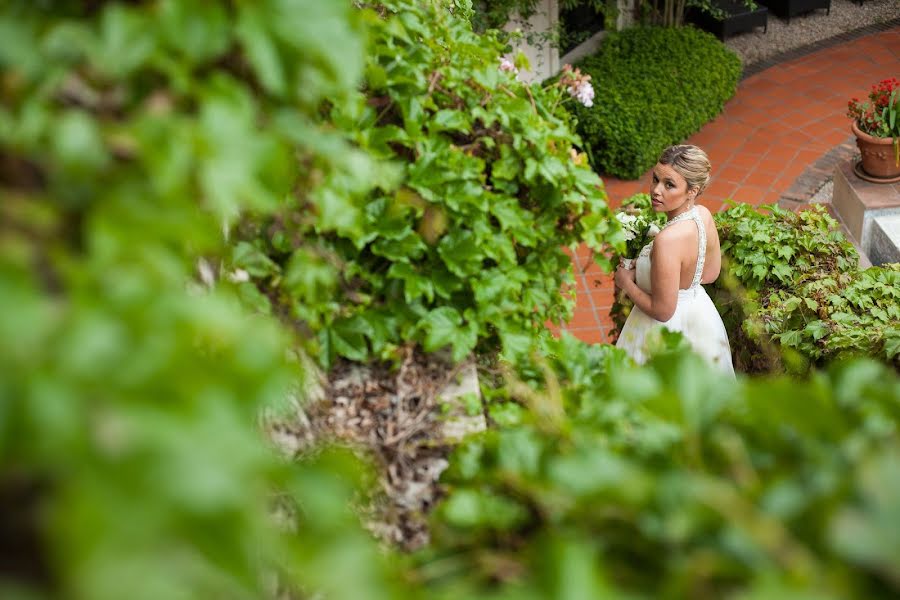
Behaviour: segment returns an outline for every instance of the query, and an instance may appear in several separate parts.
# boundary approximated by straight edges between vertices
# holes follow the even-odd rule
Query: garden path
[[[685,141],[705,148],[713,165],[712,181],[698,201],[714,212],[724,209],[727,199],[757,205],[777,202],[804,179],[804,172],[833,148],[848,141],[850,123],[845,114],[848,100],[852,97],[864,98],[873,83],[900,74],[900,26],[847,41],[838,39],[835,45],[775,65],[741,81],[735,95],[726,105],[723,113]],[[609,312],[613,299],[613,280],[591,262],[588,249],[583,247],[572,253],[575,270],[577,301],[573,319],[562,328],[589,343],[609,342],[608,335],[612,325]],[[649,172],[638,180],[627,181],[603,177],[611,206],[616,207],[630,195],[649,189]]]

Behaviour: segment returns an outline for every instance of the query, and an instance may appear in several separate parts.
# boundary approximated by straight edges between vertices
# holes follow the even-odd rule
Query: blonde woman
[[[652,242],[643,248],[632,270],[619,266],[615,274],[615,282],[635,304],[624,325],[616,345],[624,349],[639,363],[645,362],[651,340],[662,326],[682,333],[697,353],[716,368],[734,375],[728,338],[721,317],[701,284],[716,281],[722,261],[718,235],[710,210],[696,204],[696,200],[709,183],[711,166],[706,153],[700,148],[690,145],[677,145],[666,148],[653,170],[650,193],[653,210],[667,213],[668,222]]]

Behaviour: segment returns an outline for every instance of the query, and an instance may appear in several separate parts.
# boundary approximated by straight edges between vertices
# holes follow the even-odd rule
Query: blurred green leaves
[[[391,598],[380,555],[347,506],[361,484],[355,459],[330,454],[296,468],[267,446],[258,424],[261,409],[283,401],[306,374],[288,358],[292,340],[274,319],[244,309],[247,277],[283,276],[291,287],[324,292],[335,275],[317,253],[298,253],[294,261],[276,261],[247,242],[228,245],[225,231],[247,212],[272,213],[310,166],[297,167],[298,131],[315,132],[320,101],[352,96],[362,71],[366,13],[348,3],[304,0],[246,4],[164,1],[131,3],[9,2],[0,11],[0,197],[0,358],[0,512],[37,515],[11,529],[3,522],[4,547],[15,546],[21,571],[0,570],[0,595],[28,590],[34,598],[254,598],[312,586],[336,598]],[[345,142],[324,135],[300,137],[299,151],[313,156],[318,168],[366,165],[359,153],[345,163]],[[351,574],[316,568],[316,561],[341,561]],[[22,490],[35,490],[25,507],[5,505]]]
[[[392,0],[383,4],[286,0],[241,4],[161,1],[129,3],[7,2],[0,16],[0,508],[2,549],[15,548],[16,564],[0,568],[0,595],[35,598],[237,598],[326,596],[333,599],[458,598],[877,597],[897,592],[897,430],[900,390],[895,376],[876,363],[842,364],[802,382],[781,379],[753,382],[716,379],[671,335],[647,369],[636,369],[613,347],[545,338],[544,322],[569,310],[559,286],[569,279],[570,262],[560,247],[586,240],[597,248],[614,237],[599,180],[569,158],[576,139],[555,107],[559,90],[526,89],[494,68],[503,43],[495,32],[479,38],[459,16],[472,5]],[[261,408],[289,403],[305,377],[297,346],[304,343],[327,359],[387,357],[408,339],[461,358],[482,344],[518,357],[515,376],[487,392],[494,428],[460,446],[445,480],[447,500],[436,512],[434,545],[421,556],[403,557],[376,547],[352,510],[373,479],[350,453],[326,449],[295,464],[266,446],[259,425]],[[839,313],[892,311],[870,296],[887,298],[893,281],[885,270],[851,288]],[[823,309],[831,297],[787,301],[790,314]],[[884,332],[886,353],[898,336]],[[797,259],[781,245],[779,260]]]
[[[646,367],[629,366],[618,348],[589,345],[567,336],[545,342],[543,353],[517,364],[516,377],[487,394],[496,407],[518,401],[531,407],[560,398],[566,411],[553,426],[535,410],[468,440],[459,447],[444,478],[450,493],[433,517],[433,547],[418,557],[424,574],[449,563],[455,575],[435,579],[436,590],[450,589],[461,578],[473,589],[489,590],[499,578],[512,590],[544,590],[545,597],[560,597],[707,598],[854,598],[889,597],[896,592],[897,484],[900,468],[897,456],[899,391],[896,375],[874,361],[835,365],[805,381],[786,378],[736,381],[711,374],[703,361],[684,350],[679,339],[668,339]],[[552,560],[555,553],[569,557],[565,566]]]

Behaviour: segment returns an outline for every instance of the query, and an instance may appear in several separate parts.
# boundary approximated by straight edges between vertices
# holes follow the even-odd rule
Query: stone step
[[[875,265],[897,261],[888,257],[896,256],[895,252],[900,252],[900,239],[892,225],[894,217],[900,217],[900,183],[889,184],[868,182],[858,177],[853,170],[853,163],[845,160],[836,166],[834,172],[832,205],[857,248]],[[879,232],[875,232],[876,219],[887,219],[877,226]],[[886,231],[894,232],[892,238]]]
[[[880,264],[900,262],[900,213],[873,217],[870,232],[870,246],[869,255],[874,264]]]

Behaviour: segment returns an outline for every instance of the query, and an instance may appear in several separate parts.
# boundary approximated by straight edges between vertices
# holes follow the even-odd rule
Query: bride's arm
[[[635,282],[633,272],[628,276],[621,275],[617,272],[616,281],[634,303],[647,315],[661,322],[668,321],[674,314],[676,308],[680,274],[680,253],[678,248],[677,239],[660,234],[654,242],[651,257],[651,281],[653,293],[649,294],[643,291]]]

